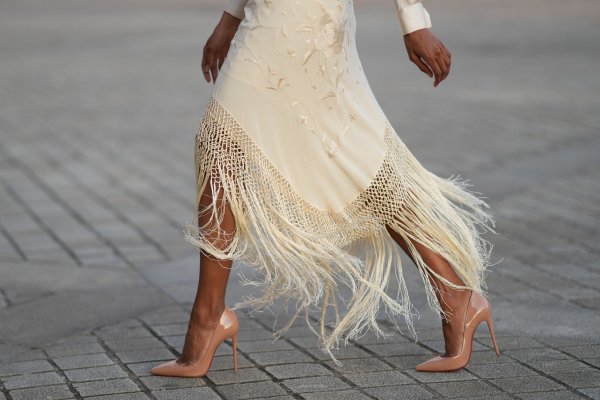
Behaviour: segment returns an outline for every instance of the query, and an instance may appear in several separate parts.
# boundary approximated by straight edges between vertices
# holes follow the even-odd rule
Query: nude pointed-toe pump
[[[190,365],[181,365],[176,363],[176,360],[172,360],[152,368],[151,373],[155,375],[179,377],[202,377],[207,373],[212,363],[216,351],[219,345],[227,339],[232,337],[233,345],[233,359],[234,369],[237,374],[237,335],[239,328],[239,322],[236,313],[232,310],[226,307],[223,312],[215,329],[213,332],[205,352],[199,361]]]
[[[461,369],[467,365],[470,359],[472,352],[472,345],[475,332],[479,324],[485,320],[489,329],[496,354],[499,356],[500,352],[497,345],[492,322],[492,310],[488,300],[480,293],[473,291],[471,293],[466,311],[465,326],[462,342],[462,349],[457,355],[451,356],[437,356],[422,363],[416,366],[416,371],[431,372],[447,372]]]

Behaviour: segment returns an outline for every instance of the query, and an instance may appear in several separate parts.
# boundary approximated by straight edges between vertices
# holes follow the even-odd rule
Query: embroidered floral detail
[[[344,21],[340,20],[337,15],[330,10],[324,10],[324,14],[319,22],[319,24],[315,30],[315,37],[314,42],[316,49],[323,52],[326,57],[330,57],[334,54],[337,54],[341,52],[345,33],[345,25]]]
[[[251,14],[250,29],[254,30],[259,28],[272,30],[274,49],[284,57],[302,57],[299,62],[303,67],[313,90],[322,90],[314,98],[322,101],[328,110],[346,110],[346,115],[331,114],[331,118],[339,119],[339,125],[345,127],[339,131],[331,132],[320,126],[319,121],[311,111],[316,104],[308,104],[294,90],[290,81],[299,82],[287,76],[289,71],[277,69],[260,57],[255,56],[253,49],[241,40],[234,41],[234,45],[242,44],[253,56],[244,58],[261,69],[265,78],[267,89],[279,92],[286,97],[290,108],[296,115],[296,122],[308,132],[317,136],[330,157],[334,157],[339,147],[339,142],[356,120],[358,115],[353,111],[361,106],[354,97],[352,106],[340,103],[337,95],[345,91],[343,81],[348,71],[350,47],[352,40],[349,34],[349,16],[346,7],[352,7],[351,0],[337,0],[337,2],[325,2],[321,0],[311,0],[316,7],[306,7],[306,3],[297,1],[290,5],[289,10],[280,10],[281,15],[292,14],[298,23],[292,26],[290,18],[282,19],[281,24],[267,25],[262,23],[260,9],[263,5],[267,8],[274,8],[273,0],[262,0],[261,5],[254,6],[255,12]],[[303,32],[307,34],[304,44],[298,41],[298,34]],[[336,3],[330,9],[325,3]]]

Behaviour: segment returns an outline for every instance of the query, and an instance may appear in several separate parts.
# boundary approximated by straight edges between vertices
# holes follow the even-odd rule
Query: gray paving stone
[[[274,339],[272,331],[262,328],[255,328],[244,330],[242,330],[242,326],[243,322],[240,321],[240,330],[238,336],[238,343],[249,341],[260,340],[272,340]]]
[[[140,377],[140,381],[149,389],[152,391],[163,390],[167,390],[181,388],[197,387],[206,386],[205,380],[201,378],[183,377],[170,377],[150,375],[152,376],[148,376]]]
[[[238,368],[237,374],[234,370],[213,371],[209,371],[206,376],[213,382],[218,385],[228,384],[240,382],[251,382],[267,380],[271,380],[271,378],[264,372],[257,368]]]
[[[398,356],[385,357],[386,362],[391,363],[395,367],[401,370],[412,368],[414,369],[418,364],[431,358],[430,354],[425,355]]]
[[[578,360],[546,360],[548,361],[531,362],[527,363],[532,367],[545,373],[551,375],[569,372],[589,371],[593,368],[591,366]]]
[[[151,325],[151,329],[160,336],[184,335],[187,333],[188,323],[184,323],[167,324],[161,325]]]
[[[233,370],[234,367],[233,362],[233,358],[230,354],[226,356],[214,356],[210,369],[210,371],[223,370]],[[250,360],[243,355],[238,353],[237,358],[237,363],[238,369],[243,368],[255,366],[255,364]]]
[[[417,344],[411,343],[394,343],[390,344],[373,344],[365,345],[366,348],[372,351],[381,356],[385,356],[412,355],[417,355],[428,354],[435,355],[431,351]]]
[[[269,365],[278,364],[306,362],[313,361],[311,357],[297,350],[282,350],[280,351],[275,351],[254,353],[248,354],[248,357],[255,362],[261,365]]]
[[[516,361],[514,359],[504,355],[501,351],[501,353],[498,357],[494,351],[474,351],[471,356],[469,364],[491,364],[508,363],[512,363]]]
[[[8,360],[12,363],[26,361],[34,361],[45,360],[47,357],[43,350],[38,349],[34,350],[28,350],[12,357]],[[1,350],[1,344],[0,347]]]
[[[366,400],[372,398],[357,390],[337,390],[339,391],[327,392],[303,393],[302,396],[305,400],[319,400],[323,399],[332,400]]]
[[[95,336],[91,334],[80,334],[82,335],[77,335],[58,340],[55,345],[65,345],[82,344],[97,343],[99,339]]]
[[[590,387],[599,386],[600,388],[600,370],[594,370],[590,369],[590,370],[581,371],[555,374],[552,375],[554,378],[571,387],[576,388],[586,388]]]
[[[151,368],[155,366],[160,364],[162,362],[150,361],[148,362],[132,363],[124,365],[128,368],[128,369],[132,371],[135,375],[139,377],[143,376],[147,376],[151,375],[151,371],[150,373]]]
[[[54,400],[65,399],[71,399],[75,398],[73,394],[66,385],[54,385],[50,386],[43,386],[31,388],[12,390],[10,394],[13,400],[29,400],[50,399]]]
[[[578,389],[578,391],[592,398],[592,399],[596,400],[600,399],[600,388],[596,388],[590,388]]]
[[[115,340],[108,340],[104,342],[109,348],[115,352],[119,352],[123,351],[143,349],[164,348],[165,346],[163,342],[154,337],[141,337],[143,338],[138,338]]]
[[[477,377],[465,369],[460,370],[447,373],[445,372],[425,372],[417,371],[413,368],[402,371],[415,380],[428,383],[437,382],[455,381],[472,380],[477,379]]]
[[[372,333],[364,335],[357,339],[352,340],[352,342],[360,345],[377,344],[409,343],[415,343],[413,339],[405,336],[397,332],[392,332],[388,331],[389,336],[386,337],[378,336]],[[429,330],[423,329],[418,332],[420,340],[434,339],[433,340],[444,338],[438,330]]]
[[[489,381],[492,383],[500,387],[505,391],[509,393],[530,392],[542,391],[559,390],[565,389],[565,387],[543,376],[527,376],[523,377],[514,377],[495,379]]]
[[[134,350],[118,352],[117,351],[116,356],[124,363],[129,363],[149,361],[160,361],[174,359],[175,355],[166,349],[161,348],[159,349],[152,349]]]
[[[417,400],[424,399],[432,399],[436,396],[422,387],[415,385],[403,385],[399,386],[389,386],[373,388],[365,388],[365,392],[379,400],[386,400],[413,399]]]
[[[591,365],[592,366],[596,366],[594,367],[600,368],[600,358],[588,359],[590,358],[585,358],[581,360],[581,361]]]
[[[502,378],[507,377],[518,376],[537,375],[537,372],[522,365],[517,363],[502,363],[500,364],[477,364],[469,365],[465,368],[479,377],[486,379]]]
[[[289,395],[280,395],[282,396],[278,396],[268,397],[268,400],[292,400],[295,398]],[[258,398],[253,398],[256,399],[262,399],[265,397],[256,397]]]
[[[349,385],[338,378],[333,376],[318,376],[314,377],[309,377],[289,379],[283,380],[282,383],[296,393],[314,392],[321,391],[328,391],[336,389],[350,389]]]
[[[587,345],[585,346],[563,347],[562,346],[561,350],[578,358],[600,358],[600,345]]]
[[[64,371],[65,374],[70,381],[75,382],[92,381],[106,379],[127,377],[126,372],[118,365],[108,365],[106,366],[101,366],[78,369],[68,370]]]
[[[286,390],[276,383],[267,381],[263,382],[240,383],[234,384],[217,386],[216,391],[220,393],[225,399],[248,399],[265,397],[265,398],[282,395],[287,395]]]
[[[151,326],[154,325],[176,323],[187,323],[189,320],[189,314],[182,310],[180,306],[176,305],[172,305],[158,310],[153,310],[140,316],[141,321],[142,320]]]
[[[466,397],[483,398],[487,396],[497,395],[501,395],[502,391],[498,389],[486,382],[481,380],[468,380],[464,381],[457,381],[437,382],[428,384],[428,386],[443,396],[449,398]]]
[[[395,370],[384,371],[350,374],[344,374],[344,377],[348,379],[360,387],[369,387],[390,386],[404,384],[415,384],[416,382],[401,371]]]
[[[343,360],[353,358],[373,357],[371,356],[373,355],[358,347],[349,345],[345,347],[340,347],[340,349],[333,349],[332,352],[334,356],[339,360]],[[319,360],[330,360],[330,355],[317,348],[307,348],[306,351]]]
[[[564,400],[581,399],[586,398],[580,394],[573,393],[567,390],[559,390],[561,391],[549,392],[525,393],[518,395],[518,398],[525,400]]]
[[[266,367],[265,370],[274,376],[278,379],[282,379],[311,376],[324,375],[330,375],[334,372],[317,363],[298,363],[296,364],[290,364],[271,366]]]
[[[83,343],[81,344],[65,344],[49,347],[46,351],[49,357],[54,358],[63,357],[75,355],[98,353],[104,353],[105,351],[103,347],[97,343]]]
[[[529,349],[521,349],[507,350],[502,352],[502,354],[523,362],[534,362],[547,360],[566,359],[572,359],[572,356],[570,356],[557,350],[549,348],[533,348]]]
[[[55,358],[53,360],[59,368],[64,370],[69,369],[83,368],[96,366],[109,365],[114,363],[106,354],[100,353],[95,353],[93,354],[88,354]]]
[[[48,361],[44,360],[34,360],[30,361],[25,361],[0,365],[0,377],[4,377],[14,375],[19,375],[23,374],[41,372],[50,371],[54,370],[52,366]]]
[[[74,388],[78,391],[81,396],[85,397],[103,395],[110,395],[122,393],[136,392],[140,391],[133,381],[127,378],[123,378],[119,379],[115,379],[81,382],[76,382],[73,384]]]
[[[169,390],[163,390],[152,392],[152,395],[158,400],[198,400],[196,399],[216,400],[220,397],[211,389],[207,387],[195,387],[193,388],[185,388]]]
[[[55,372],[42,372],[38,373],[26,374],[2,378],[5,388],[9,390],[32,387],[53,385],[63,383],[63,379]]]
[[[118,340],[131,339],[144,338],[153,337],[151,333],[145,327],[141,326],[119,326],[115,327],[111,326],[109,327],[103,328],[94,332],[105,341],[113,340],[114,341]]]
[[[500,348],[504,350],[526,348],[546,347],[545,343],[541,343],[533,338],[522,336],[501,336],[497,338],[497,343]],[[491,339],[484,343],[491,345],[492,344]]]
[[[334,370],[344,373],[371,372],[387,370],[391,370],[393,368],[378,359],[374,358],[360,358],[358,359],[348,359],[341,361],[344,365],[340,366],[337,365],[331,360],[324,363]]]
[[[238,342],[238,348],[242,351],[248,353],[252,353],[269,351],[286,350],[295,350],[294,346],[284,341],[280,340],[254,340],[252,341]]]
[[[127,393],[107,395],[85,397],[85,399],[96,400],[146,400],[151,398],[147,394],[140,392],[135,392],[131,393]]]

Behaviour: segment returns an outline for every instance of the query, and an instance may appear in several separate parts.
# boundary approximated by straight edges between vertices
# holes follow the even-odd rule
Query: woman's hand
[[[201,65],[205,80],[210,83],[212,73],[212,81],[215,83],[220,69],[229,50],[231,41],[237,30],[241,20],[224,11],[222,17],[204,46],[203,52],[203,56]]]
[[[437,87],[439,83],[447,77],[450,71],[451,59],[451,54],[441,41],[427,28],[423,28],[405,35],[404,40],[408,55],[410,60],[417,65],[419,69],[431,77],[435,76],[434,87]]]

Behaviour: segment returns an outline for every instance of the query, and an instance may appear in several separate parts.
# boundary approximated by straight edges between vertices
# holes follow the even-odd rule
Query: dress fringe
[[[215,196],[210,206],[198,209],[199,213],[209,213],[211,220],[202,226],[195,222],[186,224],[185,237],[188,242],[216,258],[238,260],[255,267],[261,274],[261,279],[255,281],[242,276],[243,284],[263,287],[262,296],[246,298],[230,308],[252,307],[256,310],[266,307],[279,298],[297,299],[296,311],[285,326],[274,333],[278,338],[288,330],[300,312],[304,311],[307,324],[319,338],[319,347],[338,365],[343,365],[330,350],[339,348],[340,338],[345,337],[344,344],[363,335],[371,328],[378,335],[387,336],[375,319],[382,302],[390,319],[400,331],[394,316],[402,315],[416,341],[411,303],[403,276],[399,247],[386,230],[387,225],[405,240],[420,272],[431,309],[444,316],[427,273],[433,274],[446,284],[458,289],[470,289],[484,294],[486,274],[493,245],[481,236],[486,230],[497,234],[488,203],[467,188],[471,185],[457,177],[443,179],[424,168],[397,135],[390,124],[386,121],[385,138],[388,148],[384,161],[372,182],[355,200],[336,211],[315,208],[298,195],[256,144],[217,100],[211,96],[200,122],[195,142],[195,159],[197,183],[197,207],[207,184],[211,186],[212,194],[222,190],[236,221],[235,233],[228,235],[220,228],[225,210]],[[455,285],[430,269],[409,239],[414,240],[446,258],[466,285]],[[338,307],[340,283],[350,288],[352,295],[345,304],[347,311],[341,316]],[[319,332],[310,323],[308,310],[312,304],[322,311]],[[386,292],[393,273],[398,283],[398,291],[394,297]],[[328,327],[325,322],[330,303],[335,311],[335,322]]]

